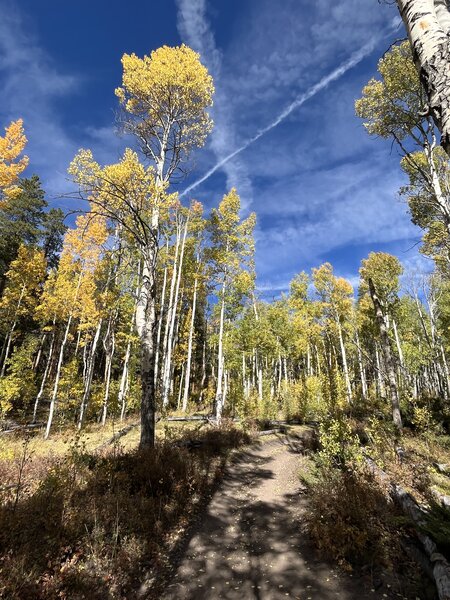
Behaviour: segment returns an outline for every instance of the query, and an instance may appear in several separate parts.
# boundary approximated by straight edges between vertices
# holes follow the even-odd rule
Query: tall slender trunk
[[[161,295],[161,301],[158,322],[155,349],[155,387],[157,386],[157,382],[159,370],[159,360],[161,339],[162,325],[164,317],[165,299],[166,288],[167,282],[167,273],[168,269],[166,264],[164,269],[164,273],[162,290]]]
[[[181,406],[181,400],[183,388],[184,377],[184,373],[186,368],[186,364],[184,362],[181,367],[181,372],[179,380],[178,396],[177,403],[177,410],[180,410]]]
[[[178,230],[177,231],[176,241],[171,281],[167,309],[162,347],[161,366],[162,377],[160,386],[156,380],[154,385],[161,390],[163,394],[164,380],[166,366],[169,337],[170,328],[172,320],[172,315],[174,298],[178,271],[178,261],[180,242],[180,236]]]
[[[33,411],[32,423],[35,423],[40,400],[42,397],[50,370],[52,361],[55,342],[56,334],[56,330],[55,326],[56,320],[54,317],[53,324],[53,328],[49,351],[49,352],[41,383],[39,391],[35,400]]]
[[[185,375],[184,388],[182,408],[183,412],[186,412],[188,403],[190,382],[191,364],[193,343],[193,339],[195,319],[197,297],[198,279],[196,276],[194,286],[192,306],[191,320],[190,325],[188,343],[188,350],[187,354]]]
[[[360,373],[361,383],[361,388],[362,398],[367,401],[368,395],[368,390],[366,376],[364,366],[362,353],[360,344],[359,335],[357,330],[355,327],[355,340],[357,351],[359,369]]]
[[[141,346],[141,380],[142,388],[141,411],[141,430],[140,445],[141,449],[154,447],[155,439],[155,427],[156,405],[154,371],[155,365],[154,361],[155,321],[155,301],[156,297],[155,284],[155,269],[157,250],[152,244],[143,249],[144,258],[142,272],[142,281],[136,309],[136,324]]]
[[[345,381],[346,385],[347,397],[348,403],[351,404],[352,402],[352,391],[348,368],[346,350],[343,338],[342,328],[339,319],[337,319],[338,333],[340,347],[343,367]]]
[[[112,366],[115,350],[115,330],[114,332],[116,313],[110,317],[108,325],[108,333],[104,340],[105,360],[105,372],[104,376],[105,388],[103,402],[101,421],[102,425],[105,426],[106,422],[109,400]]]
[[[121,408],[121,412],[120,421],[124,419],[126,408],[126,397],[128,389],[129,375],[129,364],[131,353],[131,349],[132,345],[131,338],[134,329],[136,317],[137,305],[140,291],[141,281],[141,261],[139,261],[138,268],[137,284],[136,285],[135,296],[136,300],[134,305],[129,327],[128,340],[124,357],[121,378],[118,395],[118,404]],[[156,366],[156,359],[155,361],[155,368]]]
[[[184,257],[185,245],[188,227],[188,220],[186,220],[183,233],[180,252],[174,301],[170,317],[170,325],[165,359],[164,364],[162,401],[164,407],[168,407],[169,399],[170,379],[172,363],[172,356],[174,332],[175,321],[176,319],[180,285]]]
[[[47,334],[48,333],[44,332],[41,337],[37,354],[33,362],[32,369],[37,372],[40,362],[40,361],[42,354],[43,348],[45,344],[47,338]]]
[[[199,403],[201,403],[202,402],[205,389],[205,385],[207,376],[206,353],[206,339],[204,339],[202,353],[202,366],[201,373],[202,373],[200,385]]]
[[[393,422],[399,432],[402,432],[402,420],[400,410],[399,396],[398,392],[395,369],[395,363],[392,354],[388,331],[381,302],[377,294],[373,281],[369,277],[369,287],[370,293],[374,307],[376,319],[380,333],[381,345],[384,357],[385,366],[387,373],[392,409]]]
[[[48,439],[50,432],[54,415],[61,373],[62,366],[64,358],[64,353],[68,338],[73,317],[73,310],[77,301],[80,288],[83,276],[83,272],[80,271],[73,301],[73,306],[68,318],[63,338],[61,343],[55,378],[47,423],[44,438]]]
[[[98,324],[92,341],[90,350],[87,356],[87,363],[85,385],[82,401],[80,406],[80,410],[78,422],[78,429],[81,429],[83,424],[92,386],[93,372],[94,374],[95,357],[102,324],[102,319],[100,319]]]
[[[401,369],[404,371],[404,360],[403,353],[401,345],[397,327],[395,319],[392,319],[393,328],[396,345]]]
[[[222,415],[223,403],[223,337],[224,325],[225,303],[226,281],[226,276],[224,276],[223,284],[222,285],[220,319],[219,328],[218,351],[217,360],[218,364],[217,369],[217,384],[215,400],[216,404],[216,419],[219,423]]]
[[[11,346],[13,334],[17,325],[18,318],[18,314],[23,298],[27,285],[23,284],[16,308],[15,313],[14,320],[8,334],[7,341],[4,353],[2,366],[0,374],[0,378],[4,376]]]

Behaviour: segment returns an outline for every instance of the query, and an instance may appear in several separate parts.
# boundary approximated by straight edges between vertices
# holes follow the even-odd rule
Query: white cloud
[[[63,112],[58,102],[79,93],[81,102],[84,80],[79,74],[65,73],[56,67],[52,57],[45,52],[31,24],[15,3],[5,0],[0,0],[0,80],[2,87],[2,102],[0,106],[0,122],[5,126],[12,120],[22,117],[28,142],[26,152],[30,159],[30,164],[25,174],[37,173],[42,179],[49,198],[54,200],[74,187],[68,182],[67,167],[78,149],[83,146],[92,147],[95,154],[100,161],[111,161],[117,159],[124,142],[114,134],[114,127],[89,127],[70,134],[62,116]],[[66,209],[73,208],[71,201],[60,200],[59,204]]]
[[[229,108],[230,102],[225,91],[222,86],[221,70],[222,62],[222,57],[216,46],[213,34],[207,20],[205,0],[178,0],[178,25],[182,38],[194,49],[201,54],[201,58],[208,68],[214,79],[216,88],[215,99],[212,114],[214,121],[214,128],[211,136],[210,147],[213,151],[218,161],[235,149],[237,142],[234,129],[233,115]],[[236,159],[224,164],[223,169],[226,175],[226,191],[232,187],[237,187],[240,195],[243,208],[248,208],[253,199],[253,192],[251,182],[245,164]]]
[[[292,275],[301,270],[316,266],[335,253],[346,247],[387,244],[403,240],[406,246],[411,246],[410,240],[420,239],[420,230],[411,224],[404,204],[397,199],[397,191],[400,184],[399,173],[386,171],[383,156],[372,154],[370,163],[344,164],[331,169],[292,178],[288,184],[275,183],[260,195],[260,222],[257,233],[257,271],[265,283],[278,280],[280,273]]]

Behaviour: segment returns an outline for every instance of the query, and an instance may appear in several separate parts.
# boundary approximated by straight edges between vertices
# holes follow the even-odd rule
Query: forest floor
[[[299,454],[295,437],[280,435],[251,446],[235,456],[228,467],[224,478],[209,504],[174,550],[170,559],[171,568],[160,581],[151,583],[151,592],[161,590],[161,598],[165,600],[266,599],[296,598],[301,600],[338,598],[344,600],[360,600],[364,598],[428,598],[412,589],[409,584],[390,572],[374,573],[366,569],[363,574],[350,574],[319,560],[304,530],[303,517],[307,502],[306,491],[300,482],[299,474],[306,459]],[[148,587],[144,584],[141,589],[141,597],[147,597]]]

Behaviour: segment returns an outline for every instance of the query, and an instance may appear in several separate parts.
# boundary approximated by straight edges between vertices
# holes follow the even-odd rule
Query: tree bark
[[[83,425],[85,414],[91,391],[92,383],[95,361],[95,357],[102,324],[102,319],[100,319],[95,332],[91,345],[90,351],[88,354],[85,383],[85,387],[81,404],[78,423],[78,429],[81,429]]]
[[[393,422],[399,432],[402,432],[402,420],[401,416],[395,368],[395,364],[391,349],[390,341],[387,327],[381,302],[377,294],[373,281],[369,277],[369,287],[371,298],[373,303],[377,322],[380,333],[381,343],[388,380],[392,408]]]
[[[141,426],[140,449],[154,448],[155,438],[155,422],[156,406],[154,374],[155,307],[155,279],[156,247],[149,245],[143,252],[144,258],[141,287],[136,310],[136,325],[141,344],[141,379],[142,389],[141,412]]]
[[[53,324],[53,329],[49,352],[40,387],[38,394],[35,400],[32,421],[33,425],[36,422],[37,412],[39,405],[40,400],[43,394],[48,376],[50,371],[51,364],[53,356],[55,337],[56,337],[55,318]]]
[[[59,383],[61,372],[64,356],[64,351],[67,343],[73,316],[73,310],[72,310],[69,315],[60,349],[54,385],[51,400],[49,413],[44,438],[48,439],[50,432],[55,410],[57,396],[59,387]],[[73,301],[73,308],[74,308],[78,298],[78,295],[83,276],[83,271],[79,275],[76,289]]]
[[[4,354],[2,368],[0,373],[0,377],[4,376],[11,346],[12,338],[14,332],[17,325],[18,314],[23,298],[26,288],[25,283],[22,287],[21,293],[18,302],[16,309],[13,323],[8,334],[7,342]]]
[[[441,134],[441,144],[448,154],[450,151],[450,96],[448,92],[450,88],[450,41],[448,35],[450,31],[450,15],[446,0],[397,0],[397,4],[406,29],[413,53],[413,57],[421,80],[428,96],[429,112]]]
[[[197,296],[198,280],[197,276],[195,279],[192,306],[191,320],[189,332],[188,346],[188,350],[186,362],[186,366],[183,397],[182,408],[183,412],[186,412],[188,403],[190,382],[191,364],[192,356],[193,340],[195,317]]]
[[[348,403],[351,404],[352,402],[352,391],[348,368],[346,351],[343,338],[342,328],[339,319],[337,319],[338,333],[342,360],[343,366],[344,375],[346,386]]]
[[[178,305],[180,284],[184,257],[184,252],[188,226],[188,221],[186,220],[182,238],[177,272],[175,294],[170,319],[169,335],[168,336],[166,354],[164,364],[163,381],[162,398],[163,406],[167,407],[169,403],[169,393],[171,376],[172,356],[174,333],[174,329]]]
[[[222,292],[220,316],[218,348],[218,355],[217,359],[218,363],[217,372],[217,384],[215,402],[216,400],[216,418],[218,422],[220,422],[222,413],[223,403],[223,391],[222,387],[223,383],[223,336],[224,324],[225,302],[226,282],[225,277],[222,286]]]

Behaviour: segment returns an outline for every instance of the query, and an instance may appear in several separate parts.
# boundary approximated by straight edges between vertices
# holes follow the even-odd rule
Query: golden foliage
[[[206,110],[211,105],[214,91],[213,81],[206,68],[202,65],[198,54],[184,44],[178,47],[164,46],[141,58],[133,54],[124,54],[122,59],[123,71],[123,79],[122,86],[116,89],[116,94],[127,114],[126,128],[136,135],[142,144],[145,153],[149,152],[152,158],[159,156],[161,149],[177,154],[176,162],[181,154],[188,154],[193,147],[202,147],[212,127],[212,122]],[[156,142],[156,149],[151,145]]]
[[[0,136],[0,194],[7,198],[17,194],[19,190],[16,184],[18,178],[28,164],[28,157],[24,156],[18,160],[19,156],[23,151],[27,142],[27,139],[24,133],[22,119],[18,119],[5,128],[5,137]]]

